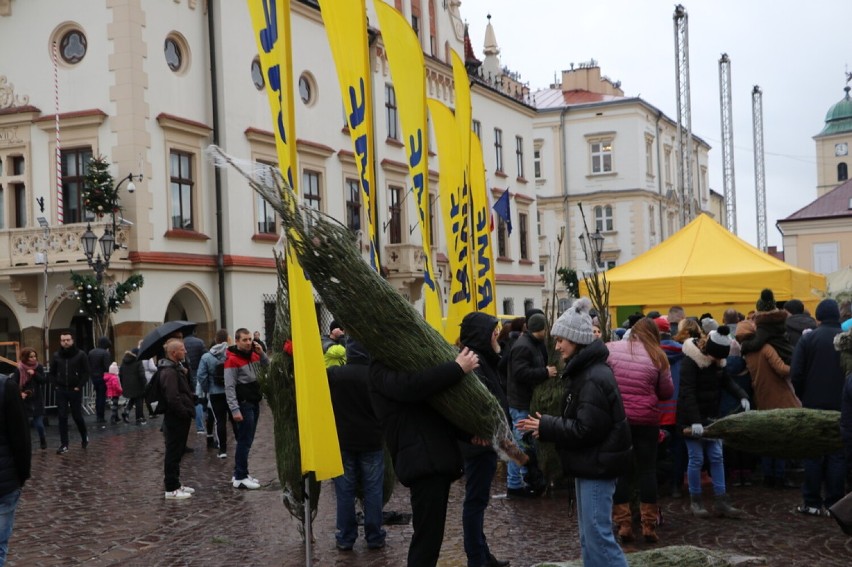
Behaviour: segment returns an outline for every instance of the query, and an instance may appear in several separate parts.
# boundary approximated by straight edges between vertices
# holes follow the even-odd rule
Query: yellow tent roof
[[[705,214],[701,214],[692,222],[657,246],[623,265],[608,271],[606,276],[611,285],[610,306],[631,305],[665,305],[736,304],[755,302],[763,288],[771,288],[777,300],[796,298],[809,302],[820,297],[826,286],[825,277],[790,265],[757,249],[734,235]]]

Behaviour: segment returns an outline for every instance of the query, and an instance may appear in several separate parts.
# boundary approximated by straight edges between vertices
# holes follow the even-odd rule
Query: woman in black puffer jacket
[[[611,517],[613,497],[617,477],[629,467],[631,456],[631,440],[629,427],[616,381],[610,368],[606,363],[609,352],[600,340],[594,338],[589,310],[592,304],[584,298],[579,300],[557,320],[551,331],[556,340],[556,348],[567,362],[562,378],[566,385],[566,398],[561,416],[531,416],[517,423],[520,429],[533,432],[533,436],[543,441],[555,442],[566,474],[575,477],[578,524],[581,535],[582,560],[585,567],[627,567],[626,559],[613,534]]]

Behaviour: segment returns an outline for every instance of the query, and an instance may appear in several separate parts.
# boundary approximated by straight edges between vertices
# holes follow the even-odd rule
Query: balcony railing
[[[65,225],[53,225],[47,229],[40,227],[0,230],[0,269],[42,266],[45,252],[50,265],[65,264],[75,265],[81,263],[85,265],[86,261],[81,244],[81,237],[87,228],[85,222]],[[130,226],[123,225],[116,228],[115,241],[121,248],[114,251],[113,261],[127,260],[127,245],[130,235]],[[111,221],[92,222],[92,229],[98,237],[103,234],[105,228],[111,228]]]

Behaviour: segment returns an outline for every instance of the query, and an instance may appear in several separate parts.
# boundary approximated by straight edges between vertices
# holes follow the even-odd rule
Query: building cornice
[[[334,148],[323,144],[303,139],[296,139],[297,152],[301,153],[310,154],[325,159],[333,155],[335,152]]]
[[[163,128],[177,131],[193,135],[199,137],[206,137],[212,132],[212,128],[203,123],[188,119],[165,113],[160,113],[156,119],[159,125]]]
[[[108,115],[103,111],[99,109],[84,110],[66,113],[60,113],[59,118],[61,128],[98,127],[105,121]],[[32,120],[40,129],[47,132],[55,130],[55,115],[46,115]]]

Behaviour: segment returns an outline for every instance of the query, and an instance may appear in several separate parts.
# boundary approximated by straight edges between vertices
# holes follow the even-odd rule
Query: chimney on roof
[[[571,69],[562,71],[562,81],[561,88],[563,92],[579,90],[598,94],[618,96],[624,96],[624,92],[620,87],[620,82],[614,83],[607,77],[602,77],[600,68],[595,60],[575,65],[572,62]]]

